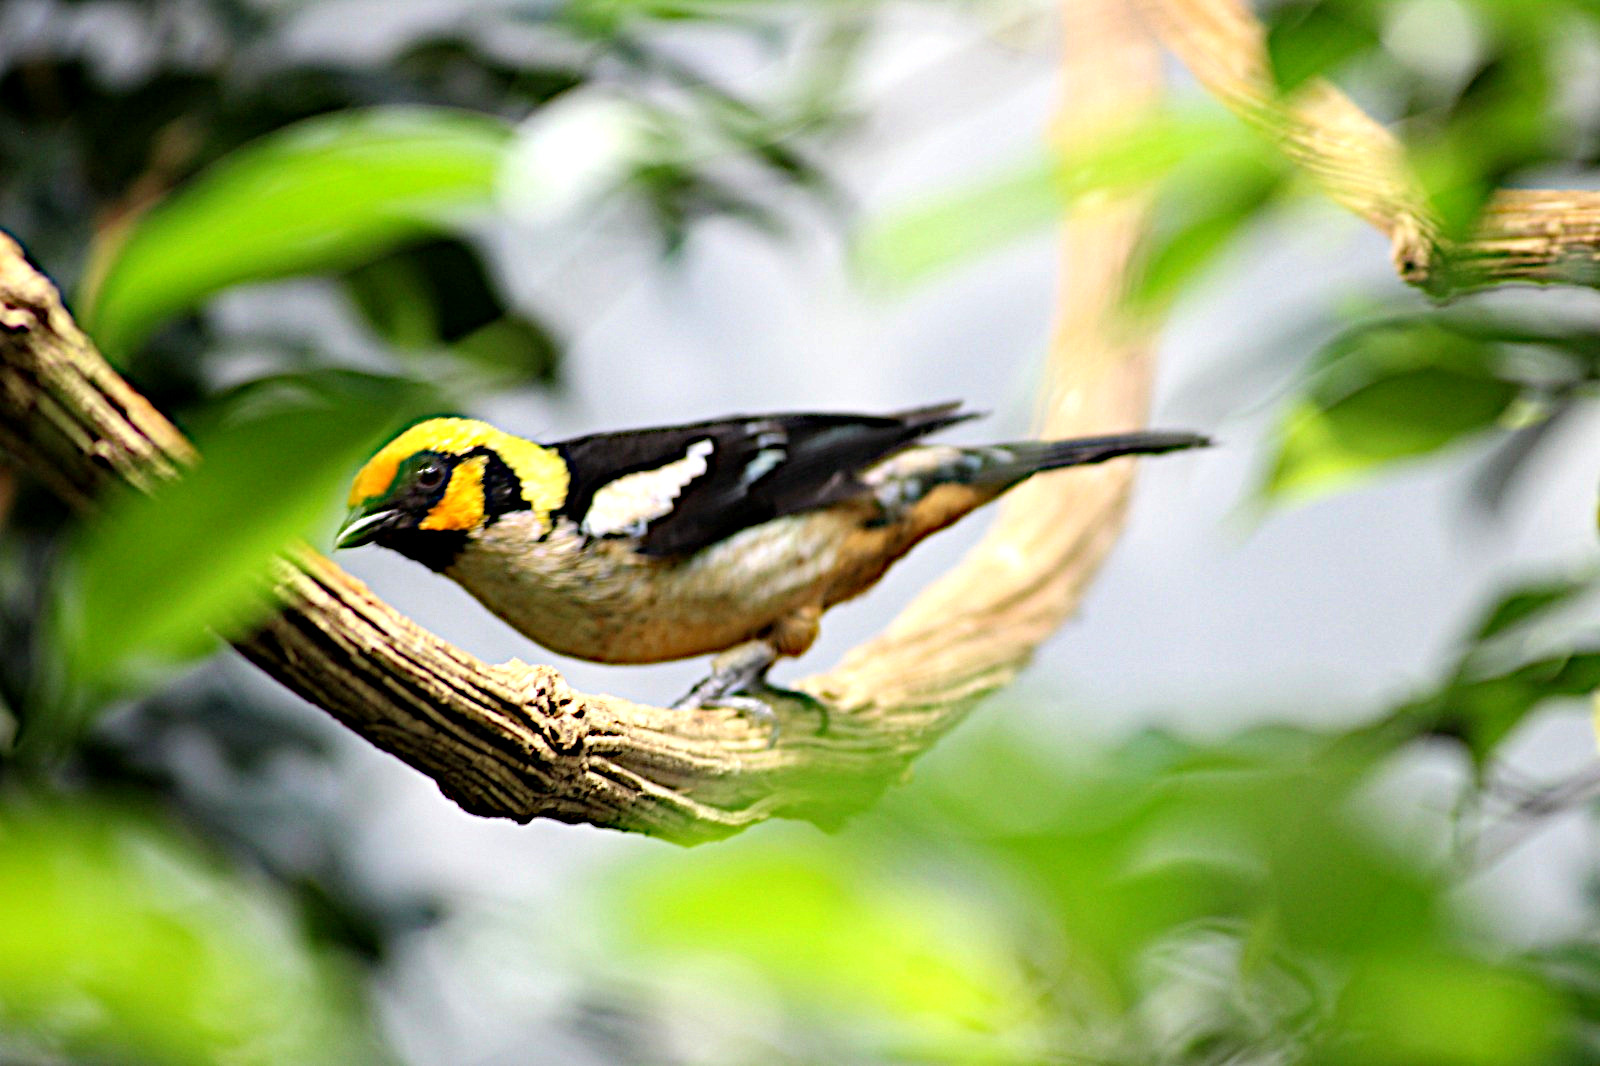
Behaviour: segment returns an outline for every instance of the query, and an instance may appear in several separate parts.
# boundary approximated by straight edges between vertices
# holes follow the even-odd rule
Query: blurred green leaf
[[[560,346],[539,323],[507,306],[476,248],[456,238],[438,238],[415,244],[350,271],[344,278],[347,292],[374,330],[389,344],[403,350],[450,356],[497,388],[553,379],[559,365]]]
[[[1379,47],[1378,28],[1372,20],[1372,10],[1367,3],[1333,2],[1326,0],[1281,4],[1268,20],[1267,46],[1273,74],[1280,91],[1291,92],[1310,79],[1328,74],[1353,58],[1376,51]]]
[[[1447,322],[1426,315],[1370,323],[1339,336],[1320,357],[1321,367],[1302,396],[1291,405],[1280,430],[1277,451],[1263,488],[1269,495],[1306,497],[1338,487],[1393,461],[1423,456],[1497,424],[1524,390],[1521,382],[1506,378],[1501,368],[1503,353],[1494,345],[1450,328]]]
[[[1574,1042],[1587,1054],[1573,1054],[1571,1062],[1594,1061],[1600,1054],[1600,946],[1585,938],[1572,941],[1543,945],[1534,949],[1528,961],[1530,971],[1542,975],[1553,990],[1563,997],[1570,1028],[1575,1031],[1577,1038]]]
[[[262,138],[234,152],[138,218],[107,255],[82,314],[85,327],[107,353],[125,356],[168,316],[195,307],[214,292],[239,283],[336,270],[489,207],[509,132],[505,123],[487,116],[439,108],[383,108],[310,119]]]
[[[1378,379],[1324,405],[1305,400],[1291,409],[1282,431],[1278,451],[1264,488],[1271,495],[1304,497],[1333,489],[1390,462],[1431,453],[1466,436],[1491,427],[1517,396],[1517,387],[1496,379],[1437,368],[1401,371]]]
[[[635,23],[651,20],[674,22],[678,21],[709,20],[726,23],[760,15],[765,8],[769,18],[774,9],[781,11],[781,6],[768,0],[570,0],[564,6],[564,16],[595,36],[615,36],[633,28]]]
[[[1449,241],[1468,238],[1488,198],[1519,171],[1550,155],[1558,121],[1551,99],[1551,77],[1546,50],[1520,48],[1512,45],[1485,63],[1444,114],[1426,116],[1430,120],[1411,124],[1406,137],[1408,154]]]
[[[771,983],[767,990],[845,1026],[867,1025],[890,1057],[917,1062],[956,1053],[965,1061],[1009,1060],[1037,1034],[1039,1019],[1019,957],[996,913],[970,892],[910,878],[885,879],[850,848],[792,842],[785,844],[734,844],[711,854],[669,857],[623,881],[608,906],[628,950],[684,960],[736,959]]]
[[[718,1002],[717,1024],[736,1018],[776,1033],[803,1032],[812,1043],[795,1061],[1053,1061],[1064,1056],[1129,1066],[1239,1062],[1539,1063],[1563,1036],[1560,1001],[1537,970],[1475,955],[1447,877],[1375,822],[1367,791],[1382,769],[1381,750],[1299,730],[1276,727],[1204,745],[1150,733],[1103,752],[1041,753],[1036,738],[1011,732],[1009,743],[970,742],[936,751],[914,781],[836,838],[792,834],[734,840],[709,855],[663,856],[609,881],[602,924],[623,941],[614,962],[627,975],[662,974]],[[713,1061],[791,1060],[753,1045]],[[1416,1031],[1401,1039],[1392,1033],[1414,1014]]]
[[[1526,622],[1547,614],[1595,588],[1596,578],[1592,573],[1529,584],[1512,590],[1504,595],[1486,612],[1482,621],[1470,638],[1475,642],[1484,642]]]
[[[1410,162],[1430,202],[1446,243],[1469,237],[1488,198],[1500,187],[1521,184],[1530,169],[1579,157],[1588,138],[1574,127],[1573,120],[1581,111],[1570,106],[1565,88],[1575,75],[1573,40],[1595,33],[1594,15],[1568,3],[1512,4],[1491,0],[1466,0],[1434,31],[1455,60],[1428,59],[1431,49],[1420,37],[1425,19],[1410,18],[1410,62],[1387,62],[1385,72],[1408,105],[1399,129]],[[1440,270],[1448,275],[1448,260]]]
[[[1499,744],[1534,711],[1552,699],[1585,697],[1600,688],[1600,652],[1549,655],[1508,669],[1485,671],[1468,665],[1436,691],[1404,704],[1389,718],[1408,732],[1453,737],[1463,742],[1474,763],[1480,769],[1489,762]]]
[[[482,375],[491,387],[517,387],[533,382],[550,383],[555,379],[560,362],[560,344],[539,322],[520,316],[506,316],[491,322],[464,336],[446,350],[461,368],[473,368]]]
[[[1152,234],[1147,240],[1127,302],[1135,312],[1159,313],[1182,294],[1283,192],[1291,170],[1282,153],[1238,122],[1225,135],[1214,138],[1205,149],[1177,163],[1160,185]]]
[[[1332,1048],[1331,1061],[1369,1066],[1517,1066],[1550,1061],[1563,1035],[1558,999],[1529,975],[1454,955],[1417,952],[1376,958],[1363,965],[1340,1001],[1340,1022],[1348,1037]]]
[[[669,863],[654,874],[630,879],[617,911],[625,916],[630,944],[652,951],[731,955],[759,968],[784,991],[828,1012],[883,1013],[910,1018],[952,1040],[966,1028],[996,1035],[1030,1017],[1018,964],[969,900],[930,884],[878,885],[866,869],[853,869],[849,853],[831,848],[744,848],[687,863]],[[925,1049],[939,1045],[931,1031]]]
[[[425,269],[408,254],[403,252],[362,264],[343,277],[346,291],[352,302],[375,333],[390,345],[402,348],[418,348],[439,343],[440,325],[438,320],[441,310]]]
[[[237,633],[264,607],[268,562],[292,542],[335,515],[352,472],[388,431],[432,404],[432,392],[405,380],[332,373],[258,384],[235,400],[233,416],[195,433],[202,460],[195,470],[145,496],[129,493],[117,499],[85,532],[69,570],[75,579],[62,589],[59,607],[67,656],[75,680],[90,689],[132,687],[152,663],[169,663],[204,653],[214,645],[208,627]]]
[[[1475,487],[1477,498],[1494,507],[1561,421],[1581,416],[1600,370],[1600,352],[1590,325],[1550,309],[1547,301],[1512,302],[1487,296],[1466,298],[1456,306],[1419,311],[1361,307],[1357,323],[1322,348],[1309,383],[1284,417],[1279,446],[1295,454],[1275,456],[1277,464],[1307,462],[1284,472],[1304,479],[1303,492],[1312,495],[1373,470],[1379,463],[1425,453],[1489,426],[1508,432],[1481,469]],[[1330,440],[1343,409],[1330,418],[1328,409],[1353,404],[1352,419],[1368,418],[1361,438]],[[1358,394],[1376,384],[1376,394]]]
[[[83,1061],[215,1064],[364,1063],[383,1060],[349,972],[310,947],[284,902],[245,878],[231,874],[183,838],[120,807],[104,805],[38,806],[13,793],[0,813],[0,1017],[0,1045],[20,1061]]]
[[[453,342],[506,314],[506,309],[476,248],[457,238],[439,237],[412,244],[381,259],[360,265],[345,276],[346,289],[374,329],[391,344],[412,347]]]
[[[1575,603],[1596,588],[1594,575],[1581,575],[1536,581],[1508,590],[1483,612],[1479,623],[1468,632],[1463,649],[1446,677],[1428,690],[1412,696],[1357,734],[1385,738],[1386,745],[1423,735],[1456,739],[1464,745],[1474,767],[1480,771],[1490,763],[1499,747],[1531,714],[1553,700],[1583,698],[1600,687],[1600,652],[1574,646],[1570,639],[1552,644],[1526,625]]]
[[[965,259],[993,249],[1034,230],[1059,217],[1063,206],[1057,166],[1047,162],[1032,162],[986,179],[981,183],[918,207],[898,210],[868,226],[859,239],[856,254],[858,267],[867,277],[898,285],[908,284]]]
[[[1156,184],[1177,167],[1192,174],[1213,167],[1222,179],[1248,176],[1241,158],[1281,170],[1276,158],[1256,134],[1229,115],[1210,108],[1193,111],[1162,111],[1074,146],[1052,159],[1026,161],[968,187],[895,212],[870,224],[859,239],[855,258],[865,275],[896,285],[914,282],[954,263],[988,251],[1060,219],[1063,210],[1078,198],[1095,193],[1129,192]],[[1194,179],[1184,186],[1234,203],[1240,192],[1227,185],[1213,186]]]
[[[1342,966],[1359,953],[1437,935],[1442,915],[1431,876],[1388,851],[1352,809],[1351,797],[1372,770],[1369,756],[1300,730],[1264,729],[1212,747],[1161,743],[1164,763],[1147,761],[1147,739],[1107,753],[1095,774],[1040,788],[1073,792],[1073,803],[1033,830],[991,837],[990,848],[1046,892],[1078,951],[1078,960],[1131,997],[1137,994],[1141,961],[1163,938],[1199,922],[1224,922],[1252,941],[1263,958]]]

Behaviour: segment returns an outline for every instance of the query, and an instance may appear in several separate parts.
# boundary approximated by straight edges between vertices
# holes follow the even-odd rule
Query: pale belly
[[[529,513],[508,515],[468,547],[446,572],[507,623],[542,646],[565,655],[607,663],[647,663],[713,653],[758,636],[785,617],[809,607],[824,608],[863,592],[905,548],[891,530],[864,530],[860,514],[849,508],[802,513],[746,530],[687,558],[663,559],[632,556],[616,541],[597,541],[579,558],[572,550],[577,532],[558,532],[545,542],[536,539]]]

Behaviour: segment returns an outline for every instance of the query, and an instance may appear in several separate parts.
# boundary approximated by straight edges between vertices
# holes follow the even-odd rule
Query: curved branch
[[[1600,278],[1600,192],[1581,190],[1500,190],[1483,208],[1470,240],[1447,242],[1421,186],[1409,168],[1399,139],[1332,85],[1318,78],[1286,97],[1278,93],[1269,65],[1264,28],[1241,0],[1135,0],[1159,37],[1228,108],[1269,135],[1336,200],[1390,237],[1396,269],[1404,280],[1437,295],[1509,281],[1596,283]]]
[[[237,648],[256,665],[373,743],[426,774],[468,812],[525,821],[538,816],[646,832],[683,842],[715,838],[775,815],[830,821],[867,804],[985,694],[1012,679],[1041,640],[1070,613],[1119,529],[1132,472],[1131,461],[1119,461],[1018,489],[990,535],[959,569],[913,604],[886,633],[853,652],[837,670],[799,683],[830,706],[825,733],[794,722],[769,749],[766,729],[729,710],[678,711],[576,692],[551,667],[485,663],[404,618],[324,557],[305,547],[276,564],[277,611]],[[110,369],[70,318],[52,284],[30,265],[13,242],[0,236],[0,447],[74,505],[87,506],[108,479],[149,487],[195,460],[180,433]],[[1116,318],[1123,275],[1141,226],[1142,208],[1122,203],[1083,214],[1068,255],[1064,318],[1049,362],[1045,428],[1053,434],[1104,431],[1142,422],[1150,363],[1149,346]],[[1131,25],[1118,0],[1068,2],[1069,125],[1088,124],[1153,92],[1159,68],[1152,44]]]

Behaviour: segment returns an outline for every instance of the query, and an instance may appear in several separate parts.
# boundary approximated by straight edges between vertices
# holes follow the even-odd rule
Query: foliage
[[[1311,364],[1306,387],[1284,416],[1276,456],[1264,487],[1268,493],[1293,497],[1323,492],[1371,474],[1389,464],[1431,454],[1474,437],[1501,436],[1505,450],[1490,479],[1491,496],[1499,496],[1540,437],[1557,421],[1584,403],[1600,373],[1600,346],[1579,319],[1564,320],[1543,309],[1471,297],[1450,308],[1382,314],[1367,313],[1325,345]]]
[[[336,749],[277,694],[180,671],[217,649],[214,633],[245,630],[263,603],[271,559],[304,535],[324,542],[350,472],[382,437],[423,414],[462,409],[495,390],[560,384],[562,332],[509,293],[497,249],[509,231],[613,205],[633,213],[648,241],[670,253],[702,219],[729,218],[781,235],[777,201],[794,188],[828,205],[828,184],[808,160],[808,141],[837,121],[837,76],[852,62],[856,13],[828,16],[837,29],[812,45],[776,12],[630,4],[484,5],[393,22],[399,33],[367,48],[360,28],[320,27],[342,47],[307,48],[307,29],[328,7],[217,0],[135,6],[86,0],[0,8],[0,222],[59,283],[90,336],[196,441],[204,461],[150,496],[116,495],[90,520],[77,523],[30,485],[0,507],[0,903],[11,937],[0,945],[0,1057],[12,1060],[352,1062],[386,1057],[367,1033],[363,989],[404,938],[433,919],[434,902],[379,891],[356,855],[349,797],[282,787],[281,775],[329,775]],[[746,99],[678,56],[665,37],[688,26],[736,33],[761,48],[801,50],[792,85],[772,99]],[[309,348],[297,309],[310,291],[332,301],[334,326],[358,337],[357,353]],[[631,136],[607,144],[559,139],[597,107],[615,113]],[[217,310],[240,294],[277,310],[260,325]],[[287,299],[269,287],[288,280],[301,286]]]
[[[1600,689],[1600,649],[1587,634],[1575,641],[1552,616],[1568,611],[1595,591],[1595,577],[1591,573],[1543,581],[1512,590],[1485,613],[1444,680],[1434,688],[1398,706],[1371,728],[1375,736],[1393,731],[1407,737],[1423,734],[1459,739],[1479,773],[1491,761],[1499,747],[1528,716],[1550,702],[1585,698]],[[1540,633],[1541,626],[1554,632]]]
[[[197,428],[195,442],[203,461],[196,470],[146,495],[124,492],[87,526],[68,563],[76,580],[62,592],[63,652],[69,676],[90,690],[139,687],[141,666],[184,661],[214,649],[209,630],[240,635],[266,605],[268,564],[289,542],[315,528],[327,540],[350,471],[382,443],[396,418],[419,417],[436,406],[438,394],[411,380],[331,372],[255,382],[222,399],[211,423]]]
[[[508,236],[620,205],[668,260],[703,218],[733,219],[781,236],[794,190],[831,212],[839,206],[815,149],[845,122],[847,76],[873,25],[870,9],[692,0],[606,0],[473,6],[372,49],[306,50],[296,28],[322,6],[225,1],[144,5],[46,3],[30,37],[0,58],[0,218],[63,283],[92,335],[200,442],[204,464],[150,497],[114,497],[93,520],[77,522],[30,488],[6,516],[0,564],[0,1058],[25,1061],[359,1061],[382,1058],[362,991],[440,914],[469,904],[387,889],[353,837],[361,812],[338,777],[335,733],[219,665],[181,676],[258,608],[267,559],[328,519],[341,480],[373,441],[410,417],[561,379],[562,330],[508,294],[501,258]],[[939,747],[913,781],[836,836],[776,826],[710,849],[653,854],[586,884],[575,909],[606,941],[540,991],[596,1060],[1428,1064],[1571,1063],[1600,1060],[1600,956],[1586,939],[1523,948],[1467,901],[1476,811],[1497,799],[1497,761],[1536,715],[1567,710],[1600,683],[1600,654],[1582,621],[1595,580],[1582,572],[1510,589],[1468,626],[1439,678],[1341,728],[1268,727],[1203,742],[1153,730],[1105,747],[1062,750],[977,722]],[[1503,292],[1439,308],[1390,294],[1354,300],[1284,398],[1259,492],[1271,503],[1298,501],[1477,445],[1484,500],[1502,501],[1557,425],[1585,411],[1600,362],[1591,322]],[[1397,124],[1448,234],[1464,233],[1492,188],[1559,166],[1591,175],[1600,114],[1563,89],[1600,33],[1590,2],[1297,0],[1268,7],[1268,45],[1284,92],[1332,76]],[[867,275],[905,288],[1054,220],[1064,205],[1108,193],[1150,192],[1157,213],[1127,310],[1159,314],[1195,291],[1243,238],[1303,207],[1296,173],[1274,146],[1213,106],[1185,105],[1107,132],[1096,144],[996,167],[988,181],[866,224],[857,253]],[[243,327],[218,308],[237,298],[296,299],[308,290],[332,302],[366,345],[358,357],[307,348],[289,318]],[[783,91],[757,97],[725,88],[680,45],[687,32],[792,57]],[[1389,786],[1405,762],[1445,746],[1462,767],[1446,815]]]
[[[1379,118],[1398,122],[1411,159],[1449,238],[1468,234],[1489,194],[1534,169],[1558,163],[1590,165],[1599,115],[1592,104],[1561,98],[1561,87],[1574,71],[1574,42],[1593,32],[1600,11],[1585,0],[1565,0],[1527,5],[1488,0],[1457,0],[1435,5],[1382,3],[1377,0],[1291,0],[1271,6],[1268,46],[1279,85],[1290,92],[1315,76],[1379,85],[1396,107]]]
[[[1468,233],[1492,190],[1536,176],[1592,168],[1600,138],[1600,100],[1557,89],[1580,78],[1600,29],[1600,11],[1588,3],[1507,4],[1494,0],[1285,0],[1265,6],[1269,52],[1280,89],[1293,94],[1314,77],[1329,77],[1378,106],[1378,118],[1394,123],[1448,239]],[[1546,305],[1504,291],[1466,299],[1455,308],[1417,310],[1418,302],[1368,297],[1302,376],[1298,392],[1284,406],[1276,452],[1264,475],[1266,494],[1299,499],[1352,483],[1391,464],[1438,452],[1477,434],[1513,430],[1517,436],[1486,476],[1491,496],[1499,495],[1546,428],[1592,393],[1597,349],[1585,315],[1552,321]],[[1127,305],[1131,314],[1163,309],[1197,283],[1228,248],[1273,219],[1304,192],[1280,152],[1213,103],[1160,108],[1042,161],[1028,160],[961,191],[895,212],[870,224],[861,242],[861,263],[871,277],[902,285],[993,248],[1054,219],[1061,208],[1085,196],[1142,191],[1156,196],[1155,227]],[[1572,281],[1593,284],[1574,263]]]
[[[132,221],[106,254],[108,261],[82,311],[85,326],[112,359],[140,343],[156,323],[195,306],[212,293],[241,282],[332,270],[363,261],[474,210],[488,209],[510,132],[504,123],[475,114],[437,109],[370,109],[310,119],[266,136],[231,154],[173,195]]]
[[[12,794],[0,816],[0,893],[8,918],[0,929],[0,1043],[9,1062],[63,1054],[79,1061],[329,1063],[375,1061],[376,1048],[340,964],[306,942],[280,894],[216,860],[181,835],[107,797],[99,802],[36,803]]]
[[[1018,164],[971,187],[900,211],[870,224],[859,243],[859,261],[868,275],[900,286],[1001,244],[1058,218],[1062,209],[1084,197],[1158,189],[1157,229],[1145,247],[1143,269],[1130,296],[1131,309],[1158,311],[1203,272],[1238,231],[1278,201],[1290,173],[1288,164],[1273,147],[1245,126],[1209,107],[1187,111],[1159,111],[1108,130],[1086,143],[1059,150],[1047,159]]]
[[[1551,1063],[1589,1060],[1600,1048],[1568,1004],[1597,977],[1592,956],[1567,957],[1565,970],[1485,941],[1480,920],[1449,891],[1458,874],[1450,865],[1418,860],[1437,847],[1397,835],[1371,793],[1394,765],[1394,743],[1358,745],[1338,736],[1272,726],[1209,745],[1151,731],[1099,752],[1048,747],[1007,728],[974,724],[930,757],[917,781],[835,838],[802,831],[736,840],[712,855],[665,854],[635,865],[600,899],[597,926],[614,931],[603,947],[611,1000],[633,1003],[632,1022],[645,1034],[672,1018],[718,1049],[693,1061],[803,1061],[1199,1063]],[[673,989],[688,974],[699,983],[697,1009]]]

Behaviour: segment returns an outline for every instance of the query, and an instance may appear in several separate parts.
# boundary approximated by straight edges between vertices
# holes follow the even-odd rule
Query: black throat
[[[467,545],[470,536],[466,531],[452,530],[425,530],[414,528],[388,531],[376,538],[375,543],[416,561],[436,572],[442,572],[451,566]]]

